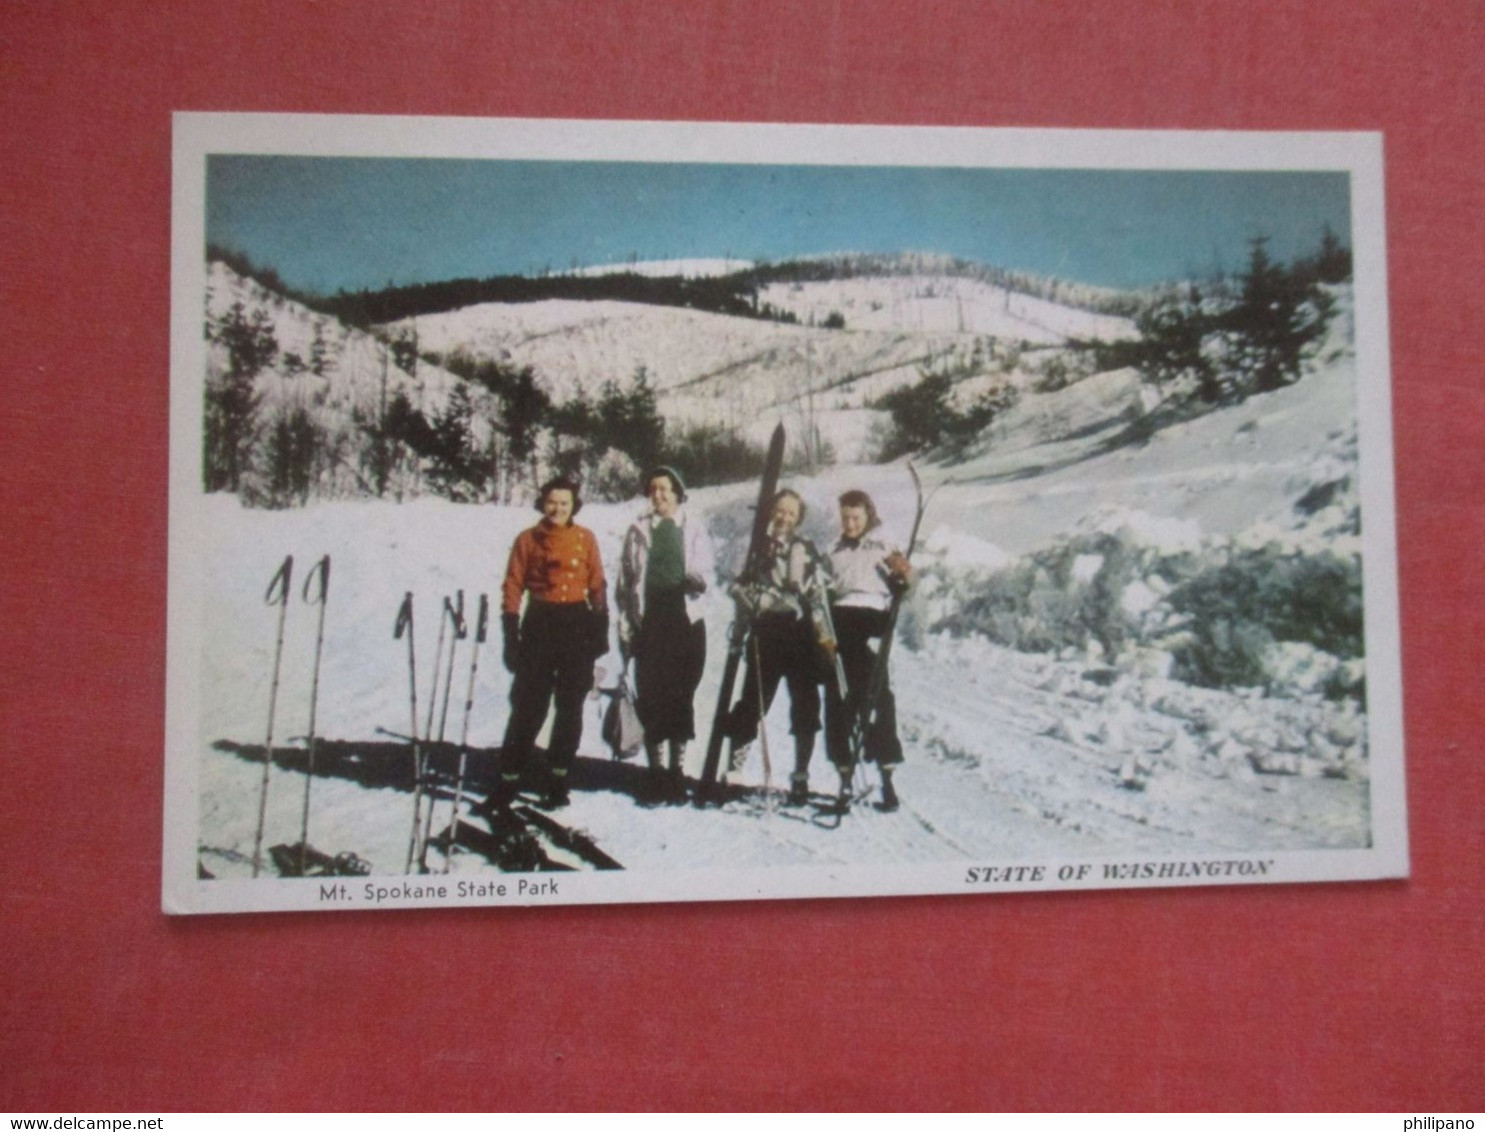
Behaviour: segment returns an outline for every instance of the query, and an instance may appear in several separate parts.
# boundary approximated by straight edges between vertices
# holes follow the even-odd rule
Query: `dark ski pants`
[[[808,621],[789,614],[763,614],[756,619],[748,649],[748,660],[738,701],[730,713],[727,734],[738,747],[756,739],[761,715],[772,703],[780,681],[787,682],[791,703],[791,731],[798,739],[813,739],[820,729],[819,671],[815,654],[816,645]],[[760,679],[762,688],[760,705]]]
[[[833,606],[832,613],[838,637],[838,654],[845,673],[848,690],[847,699],[842,700],[834,683],[830,681],[826,706],[827,752],[833,764],[845,771],[851,770],[850,737],[852,726],[863,710],[877,654],[871,642],[879,642],[886,627],[886,611],[859,607]],[[902,747],[897,731],[895,699],[885,672],[882,687],[876,706],[875,720],[864,737],[863,754],[866,760],[889,768],[903,761]]]
[[[520,651],[510,695],[512,711],[502,745],[501,776],[508,779],[526,772],[536,739],[555,698],[556,713],[548,751],[548,764],[553,771],[564,775],[572,765],[582,733],[584,701],[593,684],[593,662],[589,630],[591,614],[585,603],[558,604],[532,601],[522,621]]]
[[[669,741],[684,743],[695,737],[694,698],[705,666],[706,638],[704,622],[691,623],[686,610],[684,593],[678,589],[672,593],[650,596],[634,643],[636,695],[636,707],[648,745]]]

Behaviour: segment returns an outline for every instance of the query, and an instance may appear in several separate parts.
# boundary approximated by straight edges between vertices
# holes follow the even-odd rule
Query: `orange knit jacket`
[[[502,592],[502,611],[507,614],[520,613],[522,593],[530,593],[532,600],[557,604],[572,604],[585,601],[594,610],[606,611],[606,584],[596,538],[588,529],[575,525],[554,528],[544,520],[520,534],[513,543]]]

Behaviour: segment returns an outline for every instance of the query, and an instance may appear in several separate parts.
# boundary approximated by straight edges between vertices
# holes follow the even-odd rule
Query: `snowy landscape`
[[[252,868],[280,608],[263,600],[286,555],[292,555],[263,846],[299,842],[318,612],[300,593],[314,562],[332,559],[314,728],[320,753],[308,810],[309,843],[330,856],[351,852],[377,875],[405,872],[413,810],[411,731],[445,736],[433,759],[435,811],[426,868],[463,874],[501,869],[473,836],[445,860],[473,639],[459,642],[443,723],[427,713],[449,682],[435,667],[444,598],[496,602],[511,540],[534,521],[531,475],[496,477],[482,499],[441,498],[424,463],[408,453],[381,464],[377,492],[355,446],[395,394],[435,424],[462,389],[472,444],[496,448],[500,407],[446,358],[531,368],[555,403],[645,377],[670,436],[688,425],[719,426],[756,445],[781,421],[793,445],[785,479],[809,504],[804,533],[828,547],[838,493],[860,487],[873,495],[890,532],[905,546],[916,501],[905,459],[914,458],[929,497],[891,666],[906,760],[896,779],[903,809],[887,814],[861,803],[838,819],[824,808],[838,784],[822,750],[814,756],[811,807],[780,806],[788,771],[787,696],[781,693],[765,726],[771,766],[757,747],[720,808],[647,805],[638,761],[614,761],[598,732],[606,695],[591,697],[569,807],[553,815],[631,872],[1000,860],[1033,852],[1071,857],[1367,848],[1372,838],[1364,656],[1239,617],[1239,593],[1294,579],[1279,601],[1319,588],[1350,610],[1359,635],[1361,565],[1354,339],[1348,284],[1327,285],[1334,313],[1297,381],[1193,410],[1132,365],[1102,370],[1087,359],[1140,336],[1133,319],[939,270],[928,258],[894,273],[767,285],[755,298],[779,316],[762,318],[607,299],[488,303],[358,329],[212,261],[206,298],[208,336],[238,312],[272,335],[276,350],[250,378],[264,420],[296,410],[324,441],[296,506],[249,506],[248,491],[213,490],[199,497],[197,562],[203,591],[197,849],[202,876],[248,877]],[[687,508],[705,518],[720,555],[706,600],[708,660],[685,770],[693,782],[701,767],[733,609],[724,592],[747,538],[756,479],[696,487]],[[477,659],[461,822],[487,832],[483,802],[506,721],[509,676],[501,664],[498,623]],[[882,459],[893,429],[891,395],[937,373],[953,376],[949,405],[995,404],[982,425],[946,443]],[[608,565],[643,501],[596,488],[577,520],[594,531]],[[417,717],[410,703],[408,640],[393,631],[407,593],[414,597]],[[220,337],[210,344],[207,380],[239,363]],[[633,483],[639,466],[612,452],[604,484]],[[556,846],[551,867],[590,868],[592,861]],[[412,365],[390,364],[388,342],[415,342]],[[617,649],[599,661],[601,688],[618,679]],[[559,438],[525,456],[535,472],[561,447]],[[698,275],[746,269],[731,261],[695,265]]]

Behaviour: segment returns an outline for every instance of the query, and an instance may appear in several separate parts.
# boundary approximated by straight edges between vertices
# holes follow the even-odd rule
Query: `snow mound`
[[[1099,507],[1085,516],[1077,525],[1078,532],[1089,534],[1125,534],[1139,543],[1168,554],[1198,550],[1202,541],[1201,523],[1194,519],[1185,519],[1173,516],[1159,516],[1118,504],[1107,504]]]
[[[934,528],[923,543],[923,551],[930,556],[952,561],[958,569],[992,571],[1002,569],[1014,560],[1012,556],[992,543],[960,530],[941,525]]]

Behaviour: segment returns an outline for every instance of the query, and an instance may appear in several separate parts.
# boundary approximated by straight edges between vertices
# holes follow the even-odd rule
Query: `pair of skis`
[[[717,798],[717,779],[738,669],[752,637],[752,616],[740,601],[728,632],[728,649],[702,773],[695,796],[697,806],[711,805]],[[766,571],[771,504],[778,489],[786,440],[782,423],[774,430],[760,483],[750,540],[738,583],[743,586],[761,577]],[[852,720],[848,741],[851,767],[859,766],[867,735],[876,720],[886,682],[888,660],[904,594],[896,593],[891,598],[881,645],[877,653],[862,704]],[[915,488],[916,510],[906,556],[912,558],[926,506],[920,477],[911,463],[907,466]],[[839,655],[834,657],[834,678],[843,701],[849,693]],[[837,640],[831,620],[829,598],[822,588],[817,597],[832,638]]]
[[[413,593],[407,591],[400,606],[394,628],[394,640],[406,637],[408,653],[410,720],[409,737],[413,759],[414,803],[405,872],[412,873],[415,862],[419,872],[427,872],[427,851],[431,836],[435,796],[432,788],[431,753],[444,745],[458,642],[469,638],[469,628],[465,615],[464,591],[459,590],[454,601],[445,595],[440,620],[425,724],[420,738],[414,634]],[[459,829],[459,815],[467,769],[469,728],[480,649],[488,636],[489,606],[488,595],[480,594],[465,697],[453,807],[445,852],[444,872],[449,872]],[[434,716],[441,686],[442,706],[438,713],[438,729],[434,738]]]
[[[716,801],[718,772],[732,703],[732,695],[741,661],[747,650],[752,631],[752,619],[740,601],[728,632],[728,649],[701,777],[695,793],[695,803],[699,808]],[[771,508],[781,474],[785,444],[785,432],[781,422],[772,435],[759,488],[749,544],[738,579],[739,585],[745,585],[761,577],[766,571]]]
[[[286,556],[265,590],[265,604],[279,608],[268,710],[267,730],[252,862],[252,877],[257,878],[261,871],[263,843],[272,760],[276,710],[282,659],[284,635],[294,563],[292,554]],[[300,872],[308,867],[309,848],[307,835],[311,784],[313,779],[316,741],[316,718],[324,629],[325,610],[330,578],[330,556],[326,555],[316,562],[305,579],[302,596],[305,603],[319,608],[311,687],[306,776],[301,818],[301,836],[298,851]]]

